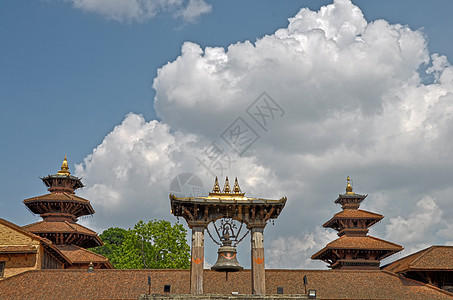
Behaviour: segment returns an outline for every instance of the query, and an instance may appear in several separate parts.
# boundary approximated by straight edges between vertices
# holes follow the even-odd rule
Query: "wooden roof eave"
[[[353,245],[355,246],[347,247],[331,247],[327,246],[326,249],[331,250],[356,250],[375,251],[387,251],[390,253],[383,256],[382,255],[382,259],[389,256],[402,250],[402,249],[390,248],[386,248],[366,247],[360,247],[360,245]]]
[[[453,272],[453,268],[448,269],[444,268],[413,268],[409,267],[408,269],[401,271],[396,272],[399,273],[403,273],[412,271],[423,272],[427,272],[431,271],[434,272]]]
[[[208,204],[225,205],[229,205],[233,204],[238,205],[279,205],[284,206],[288,198],[284,197],[278,200],[257,198],[249,198],[245,200],[244,199],[224,198],[226,199],[219,198],[211,199],[203,197],[191,197],[179,198],[171,194],[170,193],[170,198],[172,205],[177,204]]]
[[[52,254],[58,258],[59,258],[60,262],[65,263],[72,265],[72,263],[67,256],[66,256],[57,248],[51,242],[46,239],[42,239],[43,244],[42,242],[44,248]]]
[[[338,198],[335,201],[334,199],[334,203],[340,203],[345,199],[361,199],[362,202],[368,195],[369,194],[361,195],[363,194],[359,194],[353,193],[355,194],[339,194]]]
[[[44,202],[42,201],[51,202],[62,202],[60,201],[69,202],[74,202],[82,204],[86,204],[90,205],[90,201],[74,194],[70,194],[66,192],[61,193],[57,193],[53,192],[55,193],[50,193],[25,199],[23,201],[24,204],[32,202]],[[59,199],[54,199],[55,195],[57,195],[61,198]],[[60,197],[60,196],[64,196],[66,198]]]
[[[381,260],[386,258],[403,250],[405,248],[401,247],[401,249],[386,250],[388,251],[389,252],[384,255],[380,257]],[[383,251],[385,251],[385,250],[381,250]],[[380,250],[382,249],[378,249]]]
[[[314,259],[316,259],[323,260],[322,256],[326,255],[326,253],[329,249],[326,248],[328,247],[325,247],[323,248],[314,254],[309,258]]]
[[[55,174],[53,175],[49,175],[45,177],[39,177],[47,187],[51,187],[50,183],[48,181],[52,179],[68,179],[74,182],[76,182],[75,189],[83,188],[84,186],[84,185],[81,180],[82,180],[81,176],[80,178],[72,175],[65,175]]]
[[[357,218],[349,217],[334,217],[329,220],[322,225],[325,228],[331,228],[335,229],[335,225],[339,222],[336,221],[341,220],[363,220],[363,219],[367,220],[371,220],[367,227],[370,227],[375,224],[382,220],[384,218],[382,215],[382,218],[377,218],[373,219],[369,217],[355,217]]]

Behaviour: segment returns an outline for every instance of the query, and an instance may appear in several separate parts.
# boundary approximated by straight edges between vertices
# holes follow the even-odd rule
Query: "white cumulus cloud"
[[[313,260],[310,259],[311,255],[317,252],[321,249],[328,243],[338,237],[335,232],[326,230],[318,226],[317,226],[313,232],[307,232],[302,236],[296,236],[284,237],[280,236],[270,242],[265,254],[266,254],[267,267],[274,268],[290,267],[295,269],[300,268],[320,268],[325,267],[326,264],[322,262]]]
[[[210,47],[203,48],[192,42],[183,43],[180,57],[159,69],[153,85],[156,91],[154,107],[162,121],[147,121],[137,115],[128,115],[123,123],[117,126],[77,169],[77,175],[84,177],[87,187],[83,192],[98,208],[96,218],[101,224],[113,226],[119,221],[133,225],[132,219],[161,217],[169,218],[168,184],[178,173],[191,172],[200,175],[208,191],[215,176],[238,176],[246,195],[270,198],[288,197],[287,204],[272,230],[267,231],[265,241],[270,248],[268,254],[283,267],[290,267],[319,250],[333,235],[327,235],[316,229],[342,208],[332,203],[338,193],[344,192],[346,175],[353,177],[355,191],[369,195],[363,205],[387,217],[373,228],[373,233],[406,247],[421,246],[423,241],[431,243],[444,243],[452,239],[442,229],[452,225],[444,211],[451,211],[451,179],[453,175],[452,141],[453,123],[453,68],[446,57],[428,51],[427,38],[423,32],[398,24],[389,24],[386,20],[366,21],[360,9],[348,0],[337,0],[317,11],[302,9],[292,18],[287,26],[254,41],[238,42],[226,48]],[[205,169],[200,161],[208,164],[213,161],[212,144],[220,150],[220,160]],[[293,254],[294,259],[278,259],[282,251]],[[238,131],[247,133],[238,138]],[[269,96],[263,101],[263,91]]]
[[[405,217],[399,216],[390,219],[389,223],[386,226],[386,238],[397,240],[401,243],[412,243],[426,241],[426,234],[435,226],[441,222],[442,218],[442,212],[433,199],[429,197],[425,197],[416,203],[415,210]]]

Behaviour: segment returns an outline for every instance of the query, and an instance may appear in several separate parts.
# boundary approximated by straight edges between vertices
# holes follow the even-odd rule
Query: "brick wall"
[[[37,254],[32,253],[24,254],[12,254],[0,253],[0,261],[5,262],[5,267],[3,275],[3,278],[5,278],[24,272],[28,270],[38,269],[40,268],[39,259],[40,241],[32,238],[14,229],[0,223],[0,246],[20,246],[31,245],[37,248]]]
[[[39,241],[32,238],[5,225],[1,224],[0,225],[0,245],[2,246],[15,245],[40,245]]]

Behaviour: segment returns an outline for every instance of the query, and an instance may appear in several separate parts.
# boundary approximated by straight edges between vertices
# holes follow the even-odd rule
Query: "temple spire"
[[[233,190],[233,192],[236,193],[241,193],[241,190],[239,186],[237,177],[236,176],[234,185]]]
[[[353,189],[350,183],[350,178],[348,175],[347,180],[346,194],[354,194]]]
[[[215,193],[220,193],[220,189],[217,176],[216,175],[214,186],[212,192]]]
[[[341,194],[334,202],[342,205],[343,211],[335,214],[330,220],[322,225],[326,228],[331,228],[337,231],[339,238],[329,243],[310,258],[322,260],[328,263],[330,268],[335,269],[354,269],[359,270],[370,269],[379,270],[381,260],[389,256],[402,250],[403,248],[396,244],[368,235],[369,230],[368,228],[380,221],[385,217],[379,214],[359,209],[360,203],[368,196],[354,193],[348,175],[347,180],[346,194]]]
[[[230,193],[230,188],[229,183],[228,176],[226,176],[225,182],[223,190],[223,193]]]
[[[96,234],[96,233],[82,226],[77,224],[78,218],[88,215],[94,214],[94,210],[88,200],[75,195],[75,190],[83,187],[81,179],[71,175],[68,170],[68,165],[67,156],[65,156],[61,168],[57,174],[47,176],[41,179],[48,188],[49,194],[47,194],[26,199],[23,202],[32,213],[40,215],[44,219],[40,222],[28,225],[26,229],[31,232],[48,239],[56,245],[75,245],[84,248],[89,248],[102,245],[102,242]]]
[[[68,176],[70,175],[67,159],[66,154],[65,157],[61,166],[61,170],[59,172],[58,170],[58,175],[64,175]]]

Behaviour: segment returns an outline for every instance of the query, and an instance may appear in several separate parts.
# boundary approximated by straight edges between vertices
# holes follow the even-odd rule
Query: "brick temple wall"
[[[5,262],[5,268],[3,274],[3,279],[29,270],[39,269],[40,267],[39,254],[42,250],[40,244],[40,242],[9,227],[2,224],[0,224],[0,247],[17,246],[34,246],[37,250],[36,254],[31,253],[27,254],[0,254],[0,261]]]

